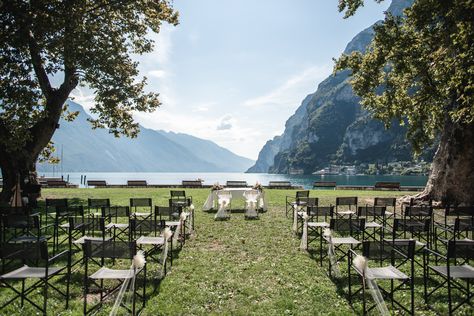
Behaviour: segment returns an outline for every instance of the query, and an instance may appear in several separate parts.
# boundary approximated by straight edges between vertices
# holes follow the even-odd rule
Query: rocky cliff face
[[[367,112],[359,104],[360,99],[354,94],[349,83],[350,77],[350,71],[342,71],[320,83],[316,92],[306,97],[294,115],[287,121],[284,133],[267,142],[260,153],[256,164],[247,172],[260,172],[287,173],[290,168],[301,169],[306,173],[311,173],[324,167],[331,162],[342,163],[367,162],[384,162],[411,159],[411,147],[405,138],[406,130],[394,121],[390,129],[386,130],[381,122],[373,120]],[[344,53],[348,54],[354,51],[364,51],[372,39],[374,28],[370,27],[357,34],[346,47]],[[402,14],[402,10],[413,2],[412,0],[393,0],[388,11],[396,15]]]

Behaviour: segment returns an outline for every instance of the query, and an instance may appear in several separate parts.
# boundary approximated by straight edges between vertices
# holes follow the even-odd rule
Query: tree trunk
[[[441,136],[440,143],[434,158],[431,172],[425,189],[421,196],[442,202],[442,204],[467,204],[474,205],[474,123],[466,125],[461,125],[453,122],[448,118]]]
[[[36,158],[26,155],[18,154],[20,153],[10,154],[5,152],[1,152],[0,165],[3,177],[3,187],[0,196],[0,204],[8,204],[10,201],[13,194],[13,189],[20,178],[20,186],[23,191],[32,180],[30,176],[30,172],[35,171]]]

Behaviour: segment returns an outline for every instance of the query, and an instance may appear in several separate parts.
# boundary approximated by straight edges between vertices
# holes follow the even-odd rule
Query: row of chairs
[[[87,206],[76,205],[71,206],[70,200],[50,200],[46,202],[48,210],[43,214],[51,219],[41,219],[40,213],[27,208],[1,208],[1,222],[2,232],[0,254],[2,265],[1,283],[14,292],[15,296],[4,303],[1,308],[5,307],[19,298],[22,304],[27,301],[45,315],[48,297],[48,289],[52,289],[66,299],[66,309],[69,303],[69,285],[71,277],[71,269],[79,263],[84,269],[83,285],[84,293],[84,315],[95,312],[107,298],[123,284],[142,275],[140,283],[143,287],[143,292],[139,293],[137,286],[132,294],[132,305],[126,306],[127,312],[135,315],[145,306],[146,296],[146,265],[137,269],[118,269],[117,262],[123,265],[123,259],[133,259],[138,250],[142,249],[148,262],[157,262],[160,277],[166,275],[168,262],[172,265],[173,242],[183,246],[187,234],[186,227],[193,229],[193,217],[192,198],[184,195],[184,199],[180,198],[170,202],[169,206],[155,206],[153,210],[149,199],[131,199],[130,206],[111,206],[108,199],[89,199]],[[100,289],[99,303],[90,307],[87,298],[91,287]],[[39,304],[29,297],[42,288],[43,296],[43,304]],[[51,282],[52,277],[65,277],[65,288]],[[114,286],[106,291],[105,286],[112,279],[120,281]],[[91,267],[96,264],[101,267],[90,275]],[[21,290],[15,286],[15,280],[21,280]],[[139,207],[150,207],[149,211],[143,212]],[[142,300],[142,307],[137,307],[136,300]],[[64,264],[59,267],[52,265],[59,261]],[[30,279],[36,279],[32,284],[25,283]],[[18,262],[25,266],[18,267]],[[52,248],[53,256],[49,255]]]
[[[349,301],[353,303],[353,297],[362,293],[364,314],[376,308],[376,304],[368,306],[365,295],[368,287],[374,280],[384,280],[388,282],[388,287],[379,286],[382,296],[390,301],[393,309],[399,309],[414,315],[414,301],[415,273],[422,271],[424,297],[427,304],[432,302],[432,297],[442,289],[447,292],[446,298],[450,315],[473,298],[469,285],[474,277],[474,268],[469,265],[469,260],[474,259],[474,206],[449,206],[440,210],[434,208],[431,202],[417,204],[412,200],[409,204],[401,206],[397,211],[396,198],[376,198],[371,205],[358,205],[357,198],[336,198],[336,205],[319,206],[317,199],[306,196],[289,198],[288,208],[294,210],[296,219],[301,225],[303,234],[302,248],[306,249],[319,240],[319,259],[321,266],[327,257],[329,275],[338,274],[340,262],[347,262],[349,297]],[[360,254],[372,262],[376,262],[379,266],[361,268],[354,263]],[[402,289],[410,290],[410,303],[407,304],[396,298],[395,292]],[[361,279],[361,286],[354,290],[353,280],[354,270]],[[452,294],[456,290],[459,296]],[[390,265],[382,265],[386,261]],[[297,231],[301,228],[298,224]],[[456,303],[454,297],[458,298]]]

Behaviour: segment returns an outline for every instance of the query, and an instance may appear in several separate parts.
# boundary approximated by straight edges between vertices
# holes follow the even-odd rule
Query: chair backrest
[[[386,208],[385,206],[359,206],[357,210],[357,216],[362,217],[366,217],[370,216],[375,217],[383,217],[385,216]]]
[[[296,191],[296,199],[301,198],[305,198],[309,197],[310,191],[308,190],[304,190],[306,191]]]
[[[1,244],[0,251],[0,258],[8,260],[47,260],[48,256],[47,241],[37,241],[39,242],[17,243],[5,243]]]
[[[128,180],[127,182],[127,186],[132,187],[146,187],[147,185],[147,181],[145,180]]]
[[[471,260],[474,259],[474,240],[449,240],[448,242],[448,246],[447,257],[450,258],[462,258],[467,260]]]
[[[131,242],[108,240],[103,240],[99,241],[86,239],[84,246],[84,254],[85,258],[100,258],[123,259],[132,259],[137,251],[136,242],[134,241]]]
[[[228,200],[232,198],[232,193],[229,191],[217,191],[218,200],[219,199],[224,199]]]
[[[155,215],[158,216],[162,217],[163,216],[167,216],[171,217],[171,215],[173,212],[172,208],[171,208],[168,206],[155,206]]]
[[[406,206],[404,210],[404,216],[407,217],[431,217],[433,214],[433,210],[432,206],[426,205],[422,205],[418,206]]]
[[[102,217],[112,220],[118,221],[118,218],[129,218],[130,216],[130,207],[126,206],[110,206],[108,207],[102,207],[101,209]]]
[[[399,231],[408,232],[427,232],[427,234],[430,230],[430,221],[429,219],[425,219],[423,220],[407,218],[408,219],[395,218],[394,220],[393,227],[393,231],[395,232]]]
[[[243,193],[244,198],[248,201],[252,201],[256,202],[260,194],[261,193],[257,190],[248,190]]]
[[[186,197],[186,194],[184,190],[170,190],[170,195],[172,199],[175,198],[179,198],[177,199],[184,198]]]
[[[389,241],[374,241],[362,241],[362,254],[369,259],[387,260],[392,258],[399,259],[403,259],[406,257],[410,259],[414,259],[416,240],[409,240],[405,245],[399,245],[395,246]]]
[[[458,217],[463,216],[468,217],[474,217],[474,206],[450,206],[448,205],[445,210],[445,216],[454,216]]]
[[[336,182],[332,181],[315,181],[313,184],[313,188],[336,188],[337,184]]]
[[[375,198],[374,199],[374,206],[385,206],[396,207],[396,198],[388,197],[377,197]]]
[[[130,198],[130,207],[152,207],[152,199],[150,198]]]
[[[105,232],[105,219],[102,217],[92,217],[86,216],[88,217],[69,217],[69,228],[70,232],[78,229],[82,230],[87,234],[92,234],[95,232],[100,232],[102,236]]]
[[[101,187],[105,187],[107,186],[107,182],[104,180],[87,180],[87,186]]]
[[[0,207],[0,216],[3,215],[15,215],[13,214],[22,215],[29,215],[32,213],[32,209],[30,207],[26,206],[15,207],[9,206],[2,206],[4,207]]]
[[[365,219],[345,218],[331,218],[330,225],[330,229],[336,232],[342,232],[357,233],[362,232],[365,228]]]
[[[96,199],[89,198],[88,201],[88,207],[91,208],[97,208],[108,207],[111,205],[110,202],[110,198]]]
[[[161,234],[166,226],[165,220],[148,219],[130,218],[130,232],[132,237],[135,237],[139,235],[143,235],[152,233],[156,236]]]
[[[387,189],[391,189],[400,190],[400,182],[376,182],[374,186],[375,189],[382,189],[380,190]]]
[[[307,210],[307,214],[311,217],[332,217],[334,212],[334,206],[319,206],[315,205],[317,206],[308,206]]]
[[[457,232],[470,232],[468,231],[474,232],[474,217],[470,217],[472,218],[456,218],[455,220],[454,227],[454,231]]]
[[[15,229],[40,230],[40,220],[39,216],[35,215],[34,216],[21,214],[12,214],[8,215],[2,215],[2,229]]]
[[[60,206],[61,207],[67,207],[68,205],[68,199],[66,198],[62,199],[47,199],[45,200],[46,208],[48,209]]]
[[[356,197],[336,197],[336,206],[356,206],[358,203],[358,198]]]

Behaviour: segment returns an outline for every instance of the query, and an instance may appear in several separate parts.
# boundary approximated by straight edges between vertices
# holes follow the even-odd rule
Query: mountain
[[[79,104],[69,101],[69,111],[79,111],[79,116],[72,122],[66,122],[62,120],[58,129],[52,139],[55,144],[58,153],[63,152],[62,167],[64,171],[75,172],[83,171],[96,172],[243,172],[255,162],[237,155],[226,149],[219,146],[213,142],[188,135],[179,133],[160,131],[140,127],[141,131],[136,139],[131,139],[124,137],[116,138],[106,130],[101,129],[93,130],[86,118],[90,117]],[[51,166],[44,164],[38,164],[38,171],[51,171]]]
[[[346,70],[330,76],[320,83],[316,91],[305,98],[295,113],[286,123],[284,133],[267,142],[262,149],[255,164],[246,172],[258,172],[287,173],[292,169],[299,169],[308,174],[323,168],[332,163],[349,164],[362,163],[386,162],[412,159],[412,151],[411,146],[405,137],[406,129],[394,121],[387,131],[382,122],[372,119],[369,113],[360,106],[360,98],[355,95],[349,82],[351,72]],[[373,38],[373,25],[357,34],[346,46],[344,53],[349,54],[354,51],[364,51]],[[412,4],[414,0],[393,0],[387,11],[395,15],[401,15],[404,9]],[[424,154],[423,158],[431,159],[433,152],[433,148]]]

